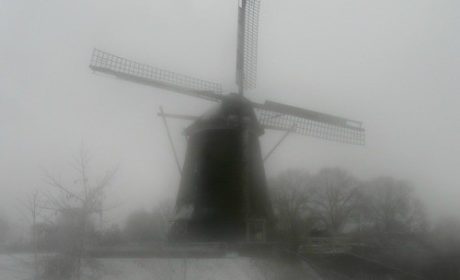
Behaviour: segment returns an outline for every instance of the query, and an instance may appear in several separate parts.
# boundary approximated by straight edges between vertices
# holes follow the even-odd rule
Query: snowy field
[[[107,258],[93,259],[90,265],[84,265],[82,280],[151,280],[208,280],[266,280],[297,279],[316,280],[320,279],[314,271],[305,264],[295,264],[283,262],[242,257],[230,257],[226,258],[145,258],[140,259],[132,258],[127,259],[119,258]],[[34,266],[32,255],[16,254],[14,255],[0,255],[0,280],[32,279]]]

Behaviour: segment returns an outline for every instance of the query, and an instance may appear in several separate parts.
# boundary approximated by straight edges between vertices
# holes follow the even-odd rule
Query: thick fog
[[[0,208],[8,216],[13,218],[18,200],[31,190],[48,188],[43,180],[44,169],[63,180],[72,180],[70,162],[83,144],[91,154],[92,175],[97,176],[115,165],[119,169],[109,194],[111,202],[118,205],[115,217],[140,206],[149,209],[162,200],[176,196],[179,177],[161,119],[156,116],[159,106],[172,113],[199,115],[213,103],[162,90],[134,84],[93,73],[87,66],[94,47],[134,60],[208,80],[222,83],[227,91],[234,91],[236,40],[237,0],[154,0],[118,1],[110,0],[48,1],[0,0]],[[289,136],[265,165],[269,177],[286,168],[301,168],[314,171],[326,166],[344,167],[360,178],[388,175],[411,181],[418,190],[433,217],[458,213],[460,192],[458,169],[460,165],[460,103],[458,74],[460,69],[460,2],[451,0],[366,1],[362,0],[344,1],[262,0],[261,4],[259,38],[258,87],[246,97],[261,102],[267,99],[362,121],[367,133],[365,146],[349,146],[296,135]],[[186,146],[182,132],[189,122],[170,120],[171,131],[182,162]],[[283,133],[268,131],[261,139],[265,154]]]

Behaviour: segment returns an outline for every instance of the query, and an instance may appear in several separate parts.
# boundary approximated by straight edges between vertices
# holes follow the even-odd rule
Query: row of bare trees
[[[374,231],[388,234],[409,233],[423,230],[426,225],[426,218],[423,205],[417,197],[412,186],[407,182],[389,177],[380,177],[369,180],[360,180],[355,177],[345,170],[338,168],[325,168],[314,174],[303,170],[286,170],[271,180],[271,191],[277,222],[277,228],[280,234],[287,238],[296,240],[305,238],[310,235],[336,235],[352,231]]]
[[[413,187],[407,182],[389,177],[380,177],[369,180],[360,180],[345,170],[338,168],[325,168],[314,174],[303,170],[296,169],[286,170],[271,180],[270,192],[276,216],[276,229],[281,239],[299,242],[312,236],[332,236],[352,232],[367,232],[372,231],[381,234],[406,234],[423,231],[426,226],[426,218],[423,204],[418,200]],[[136,242],[165,240],[173,210],[172,203],[165,202],[150,211],[138,210],[133,212],[127,216],[123,234],[125,239]]]
[[[326,270],[353,275],[367,263],[376,264],[392,275],[393,279],[460,279],[460,220],[457,216],[428,222],[424,206],[417,196],[416,189],[408,182],[390,177],[379,177],[361,181],[345,170],[337,168],[325,168],[314,174],[303,170],[286,170],[271,180],[271,192],[276,218],[276,231],[280,240],[291,241],[300,252],[309,256],[319,266],[326,264]],[[347,267],[343,262],[335,263],[332,256],[329,260],[323,255],[314,253],[321,247],[327,250],[331,244],[342,246],[343,259],[354,260],[367,260],[356,266]]]

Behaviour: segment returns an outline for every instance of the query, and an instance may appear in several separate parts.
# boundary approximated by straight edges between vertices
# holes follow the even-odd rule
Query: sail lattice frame
[[[365,145],[365,131],[360,122],[350,121],[348,125],[344,123],[343,125],[338,123],[324,122],[290,114],[281,113],[261,107],[256,107],[255,110],[256,115],[260,124],[266,128],[270,129],[290,131],[299,134],[319,138],[336,142],[358,145]]]
[[[222,92],[222,88],[220,84],[200,79],[151,66],[146,64],[140,63],[121,57],[112,54],[98,49],[94,49],[91,57],[90,68],[96,71],[114,75],[120,78],[132,81],[175,91],[196,96],[214,101],[218,101]]]

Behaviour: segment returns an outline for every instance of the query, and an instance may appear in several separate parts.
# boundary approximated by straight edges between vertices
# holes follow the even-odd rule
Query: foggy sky
[[[234,90],[237,0],[138,0],[130,1],[98,0],[65,1],[59,0],[0,0],[0,210],[12,216],[18,200],[33,188],[48,189],[43,182],[43,168],[66,181],[72,180],[69,164],[83,142],[91,153],[93,176],[117,165],[119,170],[110,191],[111,201],[122,202],[122,211],[142,207],[149,209],[162,199],[175,196],[179,178],[161,120],[156,115],[161,104],[167,112],[198,115],[213,103],[165,91],[129,83],[95,74],[88,68],[91,52],[94,47],[145,63],[212,81],[221,82],[227,90]],[[458,170],[460,166],[460,104],[458,75],[460,63],[460,2],[452,0],[389,0],[383,1],[349,0],[310,1],[300,0],[261,0],[258,88],[247,95],[255,101],[272,100],[363,121],[367,132],[367,146],[359,147],[327,142],[302,136],[290,136],[265,165],[269,177],[286,168],[303,168],[314,171],[327,166],[340,166],[363,179],[381,175],[390,175],[413,182],[434,215],[454,214],[459,211],[460,188]],[[182,160],[186,142],[181,133],[187,122],[171,121],[171,128]],[[261,140],[265,153],[275,143],[280,133],[267,131]]]

